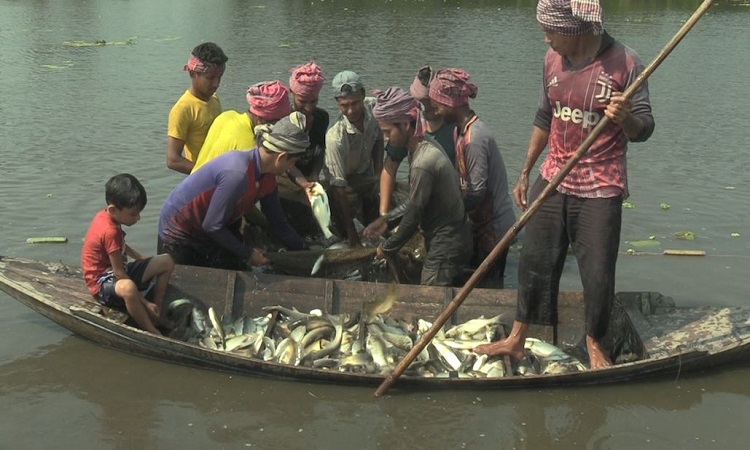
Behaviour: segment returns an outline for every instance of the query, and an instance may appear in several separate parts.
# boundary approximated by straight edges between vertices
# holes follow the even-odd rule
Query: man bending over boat
[[[124,242],[125,233],[121,225],[132,226],[138,221],[147,201],[146,191],[140,182],[131,174],[120,174],[112,177],[105,185],[105,196],[107,207],[96,214],[87,232],[83,245],[81,259],[85,282],[90,292],[98,302],[105,306],[121,309],[123,305],[129,314],[143,330],[159,335],[162,333],[155,326],[161,323],[159,319],[163,302],[174,265],[172,258],[166,254],[145,258]],[[151,280],[155,281],[153,303],[146,300],[140,292],[149,289]],[[131,257],[135,260],[127,263],[127,257]]]
[[[350,195],[361,203],[363,223],[367,223],[378,217],[378,182],[383,163],[384,142],[382,134],[372,114],[374,99],[365,97],[365,89],[360,76],[355,72],[346,70],[339,73],[333,79],[334,96],[336,100],[341,114],[339,118],[333,122],[326,135],[325,170],[327,180],[332,213],[340,234],[346,236],[350,246],[360,245],[360,237],[354,224],[355,212],[349,200]]]
[[[395,254],[421,227],[425,241],[426,253],[421,278],[421,284],[448,286],[456,284],[463,269],[471,258],[471,237],[470,226],[465,213],[458,175],[448,157],[432,138],[426,138],[423,133],[420,103],[410,95],[395,86],[377,94],[377,101],[373,114],[382,132],[391,145],[407,149],[409,153],[409,171],[410,192],[408,202],[373,222],[367,229],[366,237],[382,235],[387,226],[387,220],[403,214],[399,227],[393,235],[378,246],[376,255],[382,259],[386,254]]]
[[[196,46],[192,51],[189,59],[183,70],[189,73],[191,81],[190,86],[174,105],[169,113],[167,135],[166,161],[168,168],[186,174],[190,173],[202,147],[213,121],[221,112],[221,106],[218,98],[215,94],[219,86],[228,59],[220,47],[213,43],[208,42]]]
[[[545,33],[545,41],[550,47],[544,59],[542,93],[523,168],[513,192],[516,203],[524,210],[527,206],[528,176],[545,147],[550,147],[540,169],[540,175],[531,189],[529,200],[535,199],[585,139],[600,119],[606,115],[611,121],[582,158],[527,223],[519,265],[518,299],[516,319],[508,339],[476,347],[475,352],[493,355],[508,354],[516,359],[522,356],[529,324],[555,326],[558,320],[556,305],[560,279],[569,245],[576,257],[583,287],[586,323],[586,341],[591,368],[607,367],[612,364],[601,343],[608,329],[615,288],[615,269],[620,238],[622,203],[627,194],[626,150],[628,141],[640,142],[649,139],[654,128],[647,85],[643,84],[629,101],[621,95],[644,69],[639,58],[631,49],[616,41],[603,30],[601,9],[597,1],[559,0],[540,0],[537,6],[537,19]]]
[[[258,147],[248,151],[231,151],[223,154],[206,163],[201,169],[190,175],[169,194],[161,210],[158,232],[164,249],[180,264],[240,270],[249,266],[257,266],[270,263],[262,249],[245,245],[239,235],[238,225],[240,217],[250,211],[258,200],[273,232],[291,251],[305,248],[304,242],[286,220],[281,209],[275,177],[289,170],[309,145],[309,139],[304,130],[306,121],[300,112],[294,112],[272,126],[268,125],[257,126]]]
[[[439,145],[449,158],[452,165],[455,164],[454,132],[456,128],[455,124],[446,122],[444,118],[436,115],[429,98],[429,85],[436,73],[429,65],[419,69],[410,87],[409,91],[413,98],[421,103],[422,108],[423,126],[425,134],[433,138]],[[386,155],[380,178],[380,203],[379,212],[380,216],[387,214],[391,208],[392,197],[395,185],[396,174],[401,163],[408,155],[407,149],[394,146],[390,141],[385,148]]]

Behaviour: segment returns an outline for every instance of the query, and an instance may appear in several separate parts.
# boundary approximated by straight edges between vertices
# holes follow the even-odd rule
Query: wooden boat
[[[611,328],[604,343],[616,359],[629,352],[635,360],[604,369],[555,375],[507,376],[500,378],[432,378],[402,375],[395,387],[508,388],[612,383],[658,375],[681,373],[750,357],[750,307],[676,307],[669,298],[653,292],[618,292]],[[154,336],[124,323],[125,315],[101,308],[88,294],[79,269],[58,263],[0,257],[0,288],[22,303],[76,334],[102,345],[134,354],[195,367],[259,376],[355,385],[378,385],[386,375],[361,374],[286,365],[201,347],[165,337]],[[167,301],[187,297],[202,308],[213,307],[216,311],[238,317],[244,314],[260,316],[262,306],[279,304],[305,311],[317,308],[334,314],[361,309],[363,301],[386,293],[387,284],[294,277],[179,266],[175,270]],[[407,285],[397,287],[399,301],[388,314],[408,320],[415,318],[433,319],[453,297],[456,289]],[[580,292],[562,292],[559,299],[559,324],[556,328],[538,327],[532,329],[532,335],[548,342],[576,344],[584,337],[582,298]],[[474,289],[452,319],[455,324],[481,316],[502,315],[504,323],[511,324],[515,311],[515,290]]]

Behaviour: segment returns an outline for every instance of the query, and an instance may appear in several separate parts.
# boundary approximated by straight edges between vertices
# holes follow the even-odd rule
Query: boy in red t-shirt
[[[161,335],[155,324],[160,322],[159,317],[163,301],[174,266],[174,262],[169,254],[164,254],[146,258],[125,243],[122,225],[131,226],[138,221],[147,201],[146,191],[142,185],[132,174],[119,174],[112,177],[105,185],[105,198],[108,206],[97,214],[92,221],[84,240],[81,258],[85,281],[91,293],[100,304],[110,307],[124,307],[141,328],[151,333]],[[153,303],[146,300],[140,292],[148,289],[154,281],[154,299]],[[135,260],[131,262],[125,262],[128,256]]]

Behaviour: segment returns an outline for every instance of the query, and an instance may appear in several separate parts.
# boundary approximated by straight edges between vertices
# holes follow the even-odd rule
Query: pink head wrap
[[[202,61],[198,58],[195,55],[191,54],[187,64],[183,66],[183,71],[190,71],[200,73],[207,73],[213,71],[218,71],[222,75],[224,71],[224,65],[220,66],[213,64],[207,64]]]
[[[420,69],[419,69],[410,87],[410,93],[417,101],[425,101],[429,99],[429,86],[431,82],[435,77],[435,73],[430,66],[426,66]]]
[[[269,121],[275,121],[287,116],[291,113],[291,106],[289,100],[287,89],[283,84],[278,81],[273,81],[269,82],[264,82],[249,86],[247,90],[247,100],[250,112],[255,115]]]
[[[469,82],[470,77],[468,73],[461,69],[449,68],[438,71],[434,79],[430,82],[429,97],[437,102],[450,107],[455,107],[468,104],[469,98],[476,98],[478,90],[477,86]]]
[[[540,0],[537,6],[537,20],[543,28],[556,32],[563,35],[573,36],[591,32],[596,35],[600,35],[603,31],[602,10],[598,0]]]
[[[421,108],[419,102],[413,98],[410,94],[397,87],[390,87],[384,91],[372,91],[376,96],[376,104],[372,110],[373,115],[377,122],[394,123],[399,123],[416,121],[415,137],[421,137],[423,134],[421,115]]]
[[[293,93],[301,95],[317,95],[323,86],[325,78],[321,69],[313,60],[303,65],[296,67],[292,72],[289,83],[290,83],[290,88]]]

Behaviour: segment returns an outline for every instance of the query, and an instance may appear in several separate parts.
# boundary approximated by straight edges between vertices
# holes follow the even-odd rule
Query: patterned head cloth
[[[595,35],[601,35],[603,31],[602,9],[598,0],[539,0],[537,7],[537,20],[543,28],[563,35],[574,36],[591,32]]]
[[[308,63],[293,69],[289,82],[291,91],[296,94],[303,95],[317,95],[323,86],[325,78],[321,69],[313,60]]]
[[[410,87],[410,93],[417,101],[425,101],[429,100],[429,87],[430,83],[436,74],[430,66],[425,66],[418,71]]]
[[[248,87],[247,92],[247,101],[249,106],[249,110],[252,114],[269,121],[275,121],[289,115],[291,111],[291,107],[287,89],[283,84],[277,81],[259,83]]]
[[[205,63],[197,57],[191,53],[190,57],[186,65],[183,66],[183,71],[187,71],[199,73],[207,74],[211,72],[218,72],[219,75],[222,75],[225,69],[225,65],[220,65]]]
[[[305,131],[306,119],[302,113],[296,111],[283,118],[273,125],[269,124],[263,124],[255,127],[255,134],[259,141],[259,145],[270,151],[277,153],[287,152],[291,154],[295,154],[302,153],[309,147],[310,143],[308,135]]]
[[[477,86],[469,82],[470,77],[468,73],[461,69],[451,68],[439,70],[434,79],[430,82],[429,93],[429,98],[441,104],[451,107],[455,107],[468,104],[469,98],[476,98],[478,90]]]
[[[421,137],[423,134],[421,115],[421,105],[411,95],[400,88],[396,87],[390,87],[384,91],[372,91],[376,96],[376,104],[372,111],[374,117],[378,122],[393,123],[399,123],[416,121],[415,137]]]

